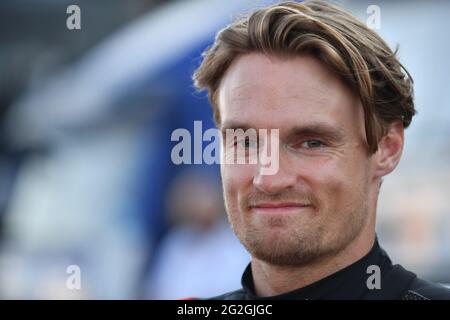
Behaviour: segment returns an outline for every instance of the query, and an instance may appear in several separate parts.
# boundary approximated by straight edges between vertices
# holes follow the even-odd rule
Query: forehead
[[[347,86],[318,60],[308,55],[285,59],[276,58],[257,53],[253,53],[238,57],[228,69],[219,88],[218,103],[221,121],[220,126],[224,123],[237,122],[256,128],[279,128],[280,130],[301,124],[324,122],[330,125],[337,125],[345,127],[354,127],[357,131],[359,126],[363,125],[363,112],[358,100]]]

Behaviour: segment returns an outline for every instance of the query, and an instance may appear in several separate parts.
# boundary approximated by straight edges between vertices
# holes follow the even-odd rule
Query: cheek
[[[303,163],[303,179],[309,188],[313,196],[315,196],[320,206],[324,209],[331,209],[338,207],[351,205],[351,202],[355,200],[356,194],[360,197],[361,190],[364,190],[365,179],[366,175],[366,169],[361,162],[354,162],[347,159],[316,159],[307,163]]]
[[[241,197],[246,194],[246,190],[252,185],[253,175],[253,165],[227,164],[221,164],[221,170],[222,182],[226,205],[229,208],[236,208]]]

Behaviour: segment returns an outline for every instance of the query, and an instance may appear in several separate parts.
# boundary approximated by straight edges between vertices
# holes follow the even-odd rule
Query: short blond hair
[[[412,78],[396,57],[397,49],[394,53],[378,34],[370,29],[350,13],[335,5],[322,1],[313,0],[301,3],[291,2],[283,2],[259,9],[237,20],[218,32],[213,45],[203,53],[203,60],[193,77],[195,86],[199,89],[206,89],[213,109],[216,124],[220,123],[220,116],[217,103],[218,88],[227,69],[236,57],[247,53],[258,52],[269,55],[287,58],[306,53],[314,56],[327,66],[341,78],[360,99],[363,107],[367,143],[369,152],[374,153],[378,148],[378,143],[386,131],[389,124],[397,121],[407,128],[416,112],[414,106]]]

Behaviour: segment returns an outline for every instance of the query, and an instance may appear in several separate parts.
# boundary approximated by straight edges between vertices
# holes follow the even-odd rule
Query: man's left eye
[[[302,147],[311,148],[316,148],[324,146],[324,143],[322,141],[318,140],[307,140],[302,143]]]

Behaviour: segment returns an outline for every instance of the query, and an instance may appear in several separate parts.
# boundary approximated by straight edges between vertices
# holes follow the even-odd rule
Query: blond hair
[[[414,108],[412,78],[396,57],[397,49],[394,53],[377,33],[367,27],[350,13],[335,5],[322,1],[307,1],[302,3],[290,2],[278,3],[258,10],[237,20],[218,32],[213,45],[203,53],[203,60],[193,77],[195,86],[199,89],[206,89],[213,109],[216,123],[220,123],[220,116],[217,103],[218,90],[222,79],[228,67],[237,56],[254,52],[288,58],[305,53],[312,55],[326,65],[341,78],[360,99],[364,110],[364,118],[368,150],[373,153],[377,150],[379,141],[386,132],[388,125],[396,121],[401,122],[406,129],[416,112]]]

